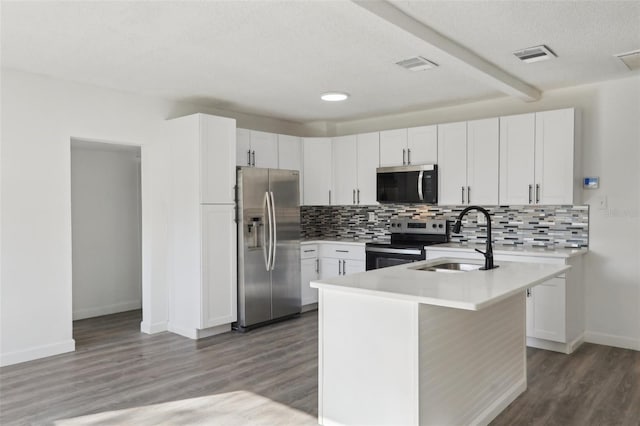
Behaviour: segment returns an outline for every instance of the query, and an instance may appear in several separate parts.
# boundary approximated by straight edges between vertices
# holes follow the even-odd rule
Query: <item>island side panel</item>
[[[460,424],[487,424],[520,394],[526,390],[525,301],[524,292],[479,311],[470,311],[427,305],[420,305],[419,313],[420,355],[420,425]]]
[[[418,425],[418,303],[325,289],[319,291],[319,423],[323,425],[353,424],[400,425]]]

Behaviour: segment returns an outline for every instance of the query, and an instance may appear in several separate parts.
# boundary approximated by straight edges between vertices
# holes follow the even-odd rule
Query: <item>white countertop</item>
[[[548,257],[567,258],[587,254],[588,248],[547,248],[543,247],[499,246],[493,244],[493,251],[494,255],[516,255],[538,257]],[[428,250],[446,250],[466,252],[473,252],[476,247],[484,252],[486,245],[465,245],[457,243],[444,243],[425,247]]]
[[[323,243],[326,244],[341,244],[359,246],[365,246],[367,241],[363,240],[349,239],[316,239],[314,240],[307,240],[301,241],[300,245],[317,244]]]
[[[489,271],[447,272],[438,272],[415,270],[418,268],[448,261],[454,261],[466,263],[482,263],[462,259],[448,258],[439,258],[432,260],[412,263],[347,275],[324,280],[312,281],[310,285],[314,288],[343,291],[410,301],[426,304],[468,310],[479,310],[505,299],[524,290],[561,274],[571,266],[530,263],[510,262],[496,262],[500,267]]]

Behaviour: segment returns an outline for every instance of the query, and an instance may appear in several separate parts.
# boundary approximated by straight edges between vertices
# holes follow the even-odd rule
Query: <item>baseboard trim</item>
[[[640,351],[640,339],[636,339],[624,336],[621,336],[603,333],[593,332],[587,331],[584,338],[585,342],[616,347],[633,350]]]
[[[167,322],[167,330],[170,332],[195,340],[197,340],[197,329],[193,328],[188,328],[177,325],[175,323]]]
[[[205,338],[231,331],[231,324],[225,324],[204,329],[188,328],[177,325],[176,324],[168,323],[167,327],[168,331],[172,332],[191,339],[196,340]]]
[[[141,332],[148,334],[154,334],[162,332],[168,331],[168,324],[166,321],[152,324],[150,324],[147,322],[142,321],[140,325],[140,328]]]
[[[79,309],[73,311],[73,320],[78,320],[122,312],[138,309],[141,309],[142,305],[141,300],[134,300],[108,305],[89,308]]]
[[[477,425],[487,425],[494,419],[510,404],[521,394],[527,389],[527,384],[526,377],[524,377],[505,392],[500,397],[478,416],[470,422],[470,424]]]
[[[316,302],[317,303],[312,303],[304,305],[301,306],[301,313],[303,313],[311,311],[318,310],[318,303]]]
[[[197,330],[197,339],[201,339],[213,336],[231,331],[231,325],[230,323],[199,330],[201,329]]]
[[[535,338],[531,337],[527,337],[526,340],[527,346],[536,348],[541,349],[570,354],[581,345],[584,341],[584,335],[580,335],[580,336],[568,343],[557,342],[548,340]]]
[[[70,339],[61,342],[33,347],[28,349],[14,352],[0,354],[0,366],[6,366],[21,363],[47,357],[75,351],[75,339]]]

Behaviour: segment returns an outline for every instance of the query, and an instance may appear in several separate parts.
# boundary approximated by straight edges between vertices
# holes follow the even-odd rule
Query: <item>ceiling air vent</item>
[[[522,61],[527,63],[531,63],[551,59],[558,56],[545,45],[541,45],[527,48],[519,51],[514,52],[513,54]]]
[[[634,51],[613,55],[622,61],[626,65],[628,69],[632,71],[640,69],[640,49]]]
[[[402,67],[411,71],[420,71],[434,68],[438,66],[437,64],[426,59],[420,56],[409,58],[395,63]]]

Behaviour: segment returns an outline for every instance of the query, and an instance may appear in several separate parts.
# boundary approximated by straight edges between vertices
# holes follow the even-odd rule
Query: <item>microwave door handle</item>
[[[424,201],[423,186],[423,177],[424,171],[421,170],[418,175],[418,180],[417,184],[418,188],[418,196],[420,201]]]

